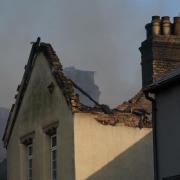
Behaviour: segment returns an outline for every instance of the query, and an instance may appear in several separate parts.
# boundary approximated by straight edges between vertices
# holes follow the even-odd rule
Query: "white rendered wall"
[[[93,114],[85,113],[76,113],[74,122],[75,154],[75,158],[76,180],[82,180],[86,179],[91,180],[121,180],[153,180],[153,152],[152,133],[152,129],[143,128],[143,129],[127,127],[121,124],[117,124],[116,126],[106,126],[99,123],[95,120]]]
[[[73,119],[71,111],[67,104],[63,95],[52,75],[49,65],[46,59],[42,53],[37,57],[36,62],[34,66],[30,81],[17,117],[7,149],[7,158],[8,176],[8,180],[23,180],[27,179],[27,161],[26,146],[20,143],[20,138],[23,136],[33,131],[35,131],[33,142],[33,180],[50,180],[50,139],[43,131],[43,127],[52,123],[59,120],[59,125],[57,129],[57,170],[58,168],[57,176],[57,180],[74,180],[74,156]],[[47,87],[52,81],[55,85],[54,93],[50,94]]]

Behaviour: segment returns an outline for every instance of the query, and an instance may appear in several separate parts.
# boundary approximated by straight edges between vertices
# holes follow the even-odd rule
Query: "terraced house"
[[[151,180],[154,178],[153,143],[151,113],[151,102],[147,100],[141,90],[133,97],[128,101],[121,104],[112,110],[106,105],[102,105],[95,101],[91,96],[75,83],[64,75],[62,66],[58,57],[50,44],[41,42],[39,38],[33,44],[21,83],[18,87],[15,104],[12,107],[4,135],[3,139],[7,152],[8,180],[73,180],[82,180],[86,179],[91,180],[107,180],[111,179],[116,180],[122,179],[131,180]],[[147,38],[142,44],[140,50],[142,54],[143,87],[179,66],[178,58],[174,59],[171,58],[167,59],[165,55],[171,52],[174,47],[168,37],[168,32],[166,28],[171,27],[167,17],[160,18],[155,16],[150,23],[146,26],[147,32]],[[82,103],[77,92],[80,92],[90,100],[95,106],[87,106]],[[177,48],[177,36],[173,35],[172,37]]]

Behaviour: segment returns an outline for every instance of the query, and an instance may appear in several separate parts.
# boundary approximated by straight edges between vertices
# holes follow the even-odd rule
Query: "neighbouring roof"
[[[146,99],[142,90],[140,90],[137,94],[128,101],[126,101],[121,104],[114,109],[112,114],[108,114],[98,113],[97,118],[96,116],[97,121],[101,122],[103,124],[115,125],[118,123],[122,123],[127,126],[132,127],[137,127],[141,128],[145,127],[150,128],[152,127],[151,114],[152,110],[152,106],[151,102]]]
[[[10,111],[8,120],[4,134],[3,139],[5,146],[7,146],[19,111],[23,97],[25,93],[28,83],[30,79],[34,63],[39,52],[43,52],[48,61],[54,77],[58,85],[62,91],[67,102],[67,103],[72,110],[72,112],[82,112],[95,114],[96,120],[102,124],[107,125],[115,125],[118,123],[123,123],[128,126],[135,127],[151,127],[151,122],[148,117],[151,112],[151,103],[145,99],[143,92],[141,91],[131,99],[127,102],[125,102],[114,109],[110,109],[107,105],[102,105],[97,102],[71,80],[64,75],[62,66],[58,57],[50,44],[46,43],[40,42],[40,38],[38,37],[37,42],[33,43],[27,65],[25,67],[25,71],[21,83],[17,89],[18,94],[15,97],[16,101],[12,106]],[[75,93],[74,89],[78,89],[78,90],[92,101],[94,102],[95,106],[93,107],[89,107],[82,104],[79,100],[79,95]]]
[[[180,70],[179,68],[169,73],[153,83],[148,86],[144,89],[144,92],[149,92],[153,93],[160,90],[165,89],[165,88],[171,86],[169,85],[174,85],[178,83],[180,83]]]
[[[151,110],[151,105],[150,101],[146,99],[144,94],[142,90],[141,90],[136,94],[129,100],[122,103],[121,105],[117,106],[117,110],[118,109],[124,112],[132,112],[137,110],[142,111],[149,113],[150,113],[152,109]]]

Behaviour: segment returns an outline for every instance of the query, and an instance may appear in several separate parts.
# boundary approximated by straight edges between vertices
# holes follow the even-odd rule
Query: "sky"
[[[133,96],[141,87],[141,68],[140,64],[141,60],[140,53],[138,49],[145,38],[145,24],[151,21],[151,16],[155,15],[164,16],[169,16],[172,18],[180,13],[180,0],[87,0],[1,0],[0,13],[0,106],[9,108],[14,101],[14,96],[16,93],[16,89],[21,80],[24,71],[24,67],[27,62],[31,47],[30,42],[35,41],[39,35],[42,41],[51,43],[61,60],[64,67],[73,66],[80,69],[96,71],[95,76],[95,80],[101,91],[100,103],[108,104],[114,107]]]

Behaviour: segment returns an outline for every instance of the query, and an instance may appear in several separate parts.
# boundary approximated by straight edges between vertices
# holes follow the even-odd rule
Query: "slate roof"
[[[177,69],[165,75],[161,78],[148,86],[144,89],[144,92],[150,92],[154,93],[155,92],[166,88],[170,86],[168,85],[174,85],[178,83],[180,83],[180,68]]]

